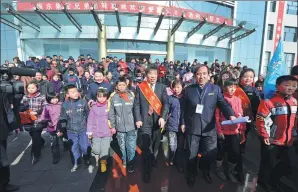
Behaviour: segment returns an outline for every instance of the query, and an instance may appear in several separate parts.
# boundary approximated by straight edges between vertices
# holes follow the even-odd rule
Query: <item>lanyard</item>
[[[208,87],[207,83],[205,86],[207,86],[203,94],[200,94],[199,90],[197,88],[198,97],[199,95],[200,100],[199,104],[202,104],[203,99],[207,91]],[[203,87],[203,89],[204,89],[204,88]],[[203,91],[203,90],[202,89],[202,91]]]

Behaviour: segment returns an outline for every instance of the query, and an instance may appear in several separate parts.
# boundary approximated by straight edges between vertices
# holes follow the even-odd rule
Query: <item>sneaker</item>
[[[76,163],[71,170],[71,172],[76,172],[79,167]]]
[[[133,164],[129,165],[127,170],[129,174],[130,173],[133,173],[135,170],[134,166],[132,165]]]

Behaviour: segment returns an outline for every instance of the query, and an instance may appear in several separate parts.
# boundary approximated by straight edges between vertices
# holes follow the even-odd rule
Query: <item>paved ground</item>
[[[76,192],[94,192],[98,191],[115,192],[192,192],[196,191],[211,192],[253,192],[251,191],[263,192],[261,188],[256,187],[256,183],[259,158],[259,141],[253,134],[249,138],[249,144],[243,159],[246,175],[246,181],[244,185],[236,185],[229,182],[221,182],[212,172],[213,178],[213,185],[207,184],[200,174],[197,178],[194,188],[192,189],[187,186],[185,182],[185,175],[178,173],[175,167],[169,167],[166,165],[162,154],[159,155],[159,162],[158,167],[153,169],[151,184],[145,184],[142,182],[141,167],[141,160],[140,156],[136,156],[136,170],[134,174],[126,174],[119,164],[120,158],[112,150],[109,170],[105,173],[99,173],[93,160],[93,165],[88,168],[81,167],[76,173],[70,173],[71,165],[68,152],[61,152],[61,159],[60,163],[56,165],[52,165],[52,157],[50,149],[49,137],[45,132],[43,136],[47,141],[45,147],[42,152],[42,157],[39,163],[35,165],[31,165],[30,158],[31,143],[29,133],[22,133],[17,137],[10,135],[8,145],[8,154],[11,161],[11,177],[12,183],[21,185],[21,192],[65,192],[69,191]],[[298,168],[295,174],[288,178],[282,179],[289,187],[285,192],[291,192],[298,191]],[[114,150],[118,152],[117,145],[112,145]]]

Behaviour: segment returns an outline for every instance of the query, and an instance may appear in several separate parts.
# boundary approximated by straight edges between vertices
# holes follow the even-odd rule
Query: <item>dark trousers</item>
[[[258,178],[264,182],[266,182],[270,184],[275,184],[279,182],[281,177],[289,175],[291,172],[291,167],[293,167],[295,162],[294,161],[293,157],[295,152],[294,147],[289,147],[273,145],[265,145],[262,141],[261,148],[261,158],[259,171]]]
[[[60,157],[60,153],[59,142],[59,138],[56,133],[50,133],[51,149],[51,153],[52,151],[53,158],[58,157]]]
[[[236,135],[225,135],[225,139],[223,140],[218,141],[218,145],[217,143],[218,148],[218,152],[216,160],[220,161],[223,160],[225,153],[227,152],[228,157],[228,161],[233,164],[237,164],[241,163],[240,157],[241,159],[240,148],[240,139],[238,134],[234,134]]]
[[[154,131],[152,131],[152,135],[147,134],[143,134],[142,137],[142,151],[144,170],[145,173],[150,173],[152,165],[152,160],[153,156],[156,160],[158,154],[158,150],[159,148],[162,135],[161,134],[160,129]]]
[[[2,167],[1,163],[0,166],[0,191],[4,189],[5,186],[9,183],[10,179],[10,170],[9,166],[6,166]],[[5,151],[6,154],[7,143],[7,140],[2,140],[4,141],[0,141],[0,143],[2,150],[4,147]],[[1,154],[2,152],[2,151],[0,152]]]
[[[183,166],[184,162],[184,149],[185,141],[185,137],[184,133],[180,132],[178,132],[177,135],[177,148],[175,158],[175,163],[179,164],[179,165]]]
[[[211,164],[215,161],[217,153],[217,137],[211,136],[201,136],[190,134],[188,134],[187,137],[188,150],[189,154],[187,165],[187,170],[188,170],[187,174],[191,177],[195,177],[197,174],[197,165],[198,153],[200,152],[202,156],[200,160],[200,169],[204,171],[209,171],[210,169]]]
[[[38,130],[40,131],[33,131],[29,132],[30,135],[32,139],[32,144],[31,153],[35,158],[39,158],[41,154],[41,149],[45,142],[45,141],[41,136],[41,134],[42,130]]]
[[[254,125],[252,121],[251,123],[246,123],[245,138],[247,138],[247,136],[250,131]],[[241,144],[240,145],[240,152],[243,153],[245,152],[246,145],[247,139]]]

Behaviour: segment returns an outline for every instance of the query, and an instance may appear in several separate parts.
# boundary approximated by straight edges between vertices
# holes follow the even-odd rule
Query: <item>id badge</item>
[[[198,114],[202,114],[203,112],[204,105],[198,104],[197,103],[196,112]]]

